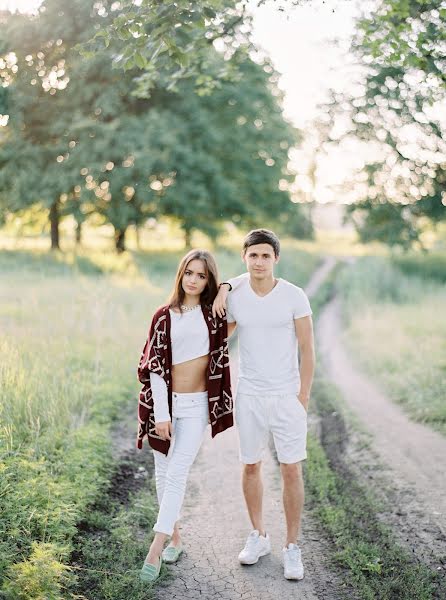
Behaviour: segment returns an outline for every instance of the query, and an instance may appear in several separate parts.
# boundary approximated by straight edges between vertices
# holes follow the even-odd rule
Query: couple
[[[180,262],[170,302],[156,311],[138,368],[139,379],[143,385],[139,400],[138,448],[146,435],[154,455],[156,486],[159,508],[154,537],[140,574],[142,581],[153,582],[158,578],[162,562],[175,563],[183,552],[178,523],[189,471],[198,453],[206,427],[211,423],[212,437],[233,425],[233,406],[229,371],[228,338],[237,326],[240,358],[236,413],[240,445],[240,458],[243,465],[243,491],[253,530],[238,558],[241,564],[250,565],[271,551],[271,541],[263,526],[261,462],[263,453],[272,432],[283,481],[283,499],[287,530],[284,550],[284,574],[287,579],[303,579],[304,570],[297,541],[304,498],[302,462],[306,457],[307,410],[314,369],[314,350],[310,304],[304,292],[287,281],[274,278],[274,266],[279,260],[280,244],[276,235],[268,230],[260,229],[249,232],[244,241],[242,256],[247,268],[246,274],[219,285],[216,262],[208,251],[192,250]],[[163,547],[170,536],[170,544]],[[298,363],[297,347],[301,357]]]

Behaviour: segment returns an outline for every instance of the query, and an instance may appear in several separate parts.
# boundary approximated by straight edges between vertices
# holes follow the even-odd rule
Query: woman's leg
[[[167,470],[170,457],[158,451],[153,450],[154,463],[155,469],[155,476],[156,490],[159,507],[163,496]]]
[[[146,563],[157,564],[165,541],[168,536],[172,536],[175,546],[179,541],[179,530],[175,529],[179,516],[184,497],[188,474],[191,467],[198,453],[208,421],[207,415],[202,409],[196,417],[180,418],[176,419],[175,438],[172,453],[169,458],[161,503],[157,521],[154,527],[155,536],[146,559]]]
[[[164,491],[167,469],[170,458],[170,454],[167,456],[159,451],[153,450],[155,470],[156,493],[159,507],[161,504]],[[179,524],[178,520],[175,524],[173,533],[171,537],[170,545],[177,547],[181,544],[181,537],[179,529]]]
[[[199,451],[207,424],[207,417],[201,412],[198,417],[178,418],[176,425],[174,446],[167,469],[164,491],[157,521],[154,527],[154,531],[172,535],[175,524],[178,520],[183,502],[189,471]]]
[[[145,562],[149,564],[158,565],[158,562],[163,550],[165,542],[168,536],[163,533],[156,532],[148,553],[146,557]]]
[[[167,469],[169,461],[169,457],[160,452],[154,450],[153,453],[154,457],[155,469],[156,492],[157,494],[158,504],[160,507],[163,496]],[[175,546],[179,546],[181,543],[181,537],[179,527],[179,520],[175,524],[173,533],[171,537],[170,545]]]

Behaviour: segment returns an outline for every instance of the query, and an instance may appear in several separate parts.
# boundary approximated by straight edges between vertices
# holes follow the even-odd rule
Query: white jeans
[[[180,517],[180,511],[184,498],[188,474],[201,446],[205,429],[209,420],[208,397],[207,391],[196,393],[172,393],[172,424],[173,434],[168,455],[154,450],[156,488],[159,506],[158,518],[153,528],[155,532],[172,535],[175,523]]]

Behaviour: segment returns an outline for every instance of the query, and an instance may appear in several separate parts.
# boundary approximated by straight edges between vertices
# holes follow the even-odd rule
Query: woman
[[[233,407],[230,380],[226,319],[212,317],[211,307],[218,290],[218,271],[213,255],[203,250],[191,250],[180,262],[175,281],[174,289],[168,304],[158,309],[153,318],[149,334],[138,366],[138,377],[143,385],[139,399],[139,427],[137,444],[140,449],[146,435],[154,455],[156,486],[159,505],[158,519],[154,526],[155,535],[141,571],[141,580],[151,583],[158,578],[162,562],[176,562],[181,554],[182,547],[178,523],[189,471],[198,453],[207,424],[211,423],[212,437],[233,425]],[[165,541],[170,535],[171,541],[163,551]]]

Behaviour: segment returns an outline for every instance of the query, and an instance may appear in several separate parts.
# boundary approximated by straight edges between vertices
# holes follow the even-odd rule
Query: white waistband
[[[173,392],[172,397],[177,399],[192,400],[190,399],[203,400],[207,400],[208,398],[208,392],[206,391],[202,391],[204,392],[184,393]]]

